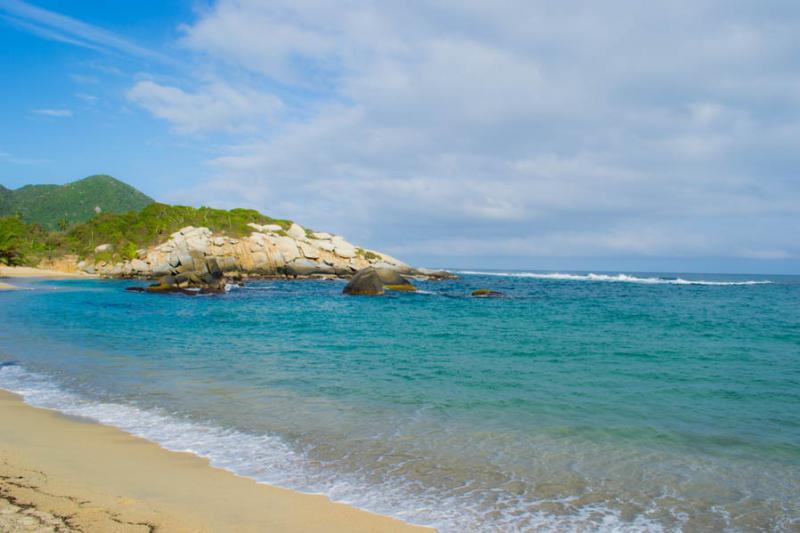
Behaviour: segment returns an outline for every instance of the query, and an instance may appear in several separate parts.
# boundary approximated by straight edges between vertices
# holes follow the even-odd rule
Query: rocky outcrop
[[[382,295],[387,290],[407,291],[411,292],[416,291],[416,287],[407,279],[395,270],[384,268],[367,267],[357,273],[343,289],[343,293],[353,295]]]
[[[384,286],[379,275],[374,268],[367,268],[358,272],[348,283],[343,290],[343,294],[358,295],[380,295],[384,294]]]
[[[253,223],[248,225],[253,231],[245,237],[235,238],[222,234],[215,234],[205,227],[186,227],[172,234],[165,242],[147,249],[138,250],[135,258],[121,262],[84,260],[77,265],[80,270],[111,277],[161,278],[165,276],[179,276],[190,272],[200,276],[208,273],[210,261],[217,265],[227,279],[238,279],[252,277],[352,277],[355,273],[371,266],[405,275],[431,277],[386,254],[357,247],[340,236],[321,232],[310,232],[294,222],[287,230],[276,224],[262,225]],[[387,283],[391,285],[404,285],[395,279],[399,283]]]
[[[167,275],[160,278],[158,283],[152,284],[146,287],[128,287],[127,291],[155,293],[180,293],[189,295],[202,294],[220,294],[226,292],[227,282],[223,272],[215,258],[206,259],[204,273],[199,274],[194,271],[189,271],[176,275]]]

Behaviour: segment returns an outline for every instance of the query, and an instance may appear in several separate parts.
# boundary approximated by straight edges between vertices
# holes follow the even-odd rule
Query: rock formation
[[[382,295],[387,290],[410,291],[417,291],[415,286],[395,270],[384,268],[367,267],[356,274],[343,289],[343,293],[353,295]]]
[[[162,293],[205,294],[220,294],[226,292],[227,281],[216,259],[211,257],[205,261],[205,272],[201,274],[191,271],[184,272],[175,276],[167,275],[160,278],[158,283],[143,287],[130,287],[126,290],[137,292]]]
[[[84,260],[77,264],[79,270],[112,277],[133,277],[161,279],[165,276],[179,277],[190,272],[200,277],[208,273],[210,264],[216,265],[227,279],[240,279],[250,277],[351,277],[357,272],[371,266],[400,274],[427,277],[440,277],[438,273],[423,273],[386,254],[356,247],[340,236],[319,232],[311,232],[294,223],[287,229],[275,224],[261,225],[249,224],[253,231],[243,238],[234,238],[221,234],[213,234],[208,228],[188,226],[174,233],[165,242],[147,249],[137,250],[135,258],[122,262]],[[390,285],[405,285],[395,277],[394,282],[381,282]],[[407,280],[399,276],[407,284]]]

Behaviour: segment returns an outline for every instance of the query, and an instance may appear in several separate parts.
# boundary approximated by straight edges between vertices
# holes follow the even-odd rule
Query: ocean
[[[126,292],[124,287],[141,282],[88,280],[14,281],[29,290],[0,292],[0,387],[22,394],[29,403],[93,419],[176,449],[208,457],[214,465],[260,481],[316,494],[443,531],[800,531],[800,277],[679,274],[500,272],[463,271],[458,280],[417,282],[420,292],[361,298],[342,295],[343,281],[254,281],[223,296],[154,295]],[[503,291],[504,298],[468,297],[478,287]]]

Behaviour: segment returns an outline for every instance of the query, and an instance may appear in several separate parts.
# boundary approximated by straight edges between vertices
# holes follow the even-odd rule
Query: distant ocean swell
[[[93,401],[62,389],[46,376],[28,371],[17,364],[0,364],[0,388],[19,394],[32,406],[55,410],[68,415],[87,418],[159,444],[167,450],[192,453],[209,460],[211,465],[257,481],[310,493],[322,493],[336,501],[417,524],[436,527],[441,533],[471,531],[575,531],[584,530],[626,532],[653,532],[666,531],[662,525],[645,517],[623,517],[621,511],[598,504],[587,504],[574,514],[554,516],[540,511],[530,512],[530,507],[542,502],[507,501],[502,511],[486,511],[485,507],[467,498],[457,498],[431,490],[425,490],[400,478],[384,480],[378,484],[355,475],[330,474],[310,467],[308,459],[275,436],[251,434],[186,420],[178,416],[118,403]]]
[[[703,280],[689,280],[681,278],[641,277],[625,274],[610,275],[604,274],[541,273],[527,272],[498,272],[461,270],[456,272],[460,274],[520,278],[526,278],[548,280],[581,281],[616,282],[647,284],[692,285],[728,286],[772,284],[772,281],[764,280],[725,281]]]

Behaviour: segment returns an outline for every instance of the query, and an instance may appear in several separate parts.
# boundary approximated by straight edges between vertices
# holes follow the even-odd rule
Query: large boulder
[[[150,272],[150,268],[149,264],[139,259],[133,259],[130,264],[132,271],[142,274]]]
[[[404,277],[394,270],[388,269],[377,269],[373,267],[367,267],[356,273],[344,289],[344,294],[369,295],[379,295],[383,294],[385,290],[410,291],[416,291],[416,288]]]
[[[292,238],[296,240],[306,239],[307,238],[305,229],[298,224],[292,223],[288,230],[286,230],[287,235]]]
[[[167,263],[156,263],[152,265],[152,275],[156,277],[168,275],[172,273],[172,267]]]
[[[288,263],[299,257],[297,242],[290,237],[276,236],[272,238],[285,263]]]
[[[308,241],[319,249],[329,252],[334,252],[334,246],[331,241],[321,240],[312,239]]]
[[[316,274],[334,274],[335,272],[333,268],[327,265],[318,262],[305,259],[296,259],[296,260],[284,266],[284,271],[286,275],[295,277],[300,276],[308,276]]]
[[[340,257],[345,258],[352,258],[356,256],[357,252],[356,248],[351,244],[339,236],[334,236],[331,242],[334,247],[334,253]]]
[[[343,294],[356,295],[380,295],[384,294],[384,285],[376,270],[368,267],[356,273],[343,290]]]
[[[309,259],[318,259],[320,256],[320,250],[316,247],[306,242],[298,241],[298,246],[300,250],[305,257]]]
[[[416,291],[416,287],[407,279],[395,270],[384,268],[374,268],[375,271],[383,284],[385,289],[411,292]]]

